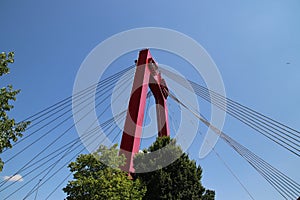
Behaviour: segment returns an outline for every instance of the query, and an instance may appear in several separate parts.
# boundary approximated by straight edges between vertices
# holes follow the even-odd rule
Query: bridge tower
[[[169,129],[168,112],[167,105],[168,89],[165,80],[161,76],[161,74],[158,69],[158,65],[152,57],[149,49],[145,49],[140,51],[136,65],[136,69],[133,83],[129,102],[127,114],[124,126],[124,129],[121,141],[120,150],[120,155],[123,154],[126,158],[126,164],[122,166],[122,170],[132,173],[134,172],[133,163],[133,159],[135,154],[139,152],[140,146],[140,142],[142,134],[142,130],[148,87],[150,89],[155,99],[157,119],[158,137],[171,135]]]

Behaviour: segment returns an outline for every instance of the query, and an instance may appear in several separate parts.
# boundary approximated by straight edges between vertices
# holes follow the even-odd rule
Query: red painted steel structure
[[[120,150],[120,154],[125,155],[126,159],[126,164],[122,166],[122,170],[133,173],[134,172],[133,163],[133,158],[135,154],[139,152],[140,146],[140,142],[144,117],[144,114],[148,89],[149,86],[155,99],[156,105],[158,136],[169,136],[170,134],[169,130],[168,117],[167,100],[168,92],[166,92],[167,88],[165,81],[158,70],[158,66],[152,57],[149,49],[145,49],[140,51],[136,66],[136,70],[129,103],[124,129],[121,142]]]

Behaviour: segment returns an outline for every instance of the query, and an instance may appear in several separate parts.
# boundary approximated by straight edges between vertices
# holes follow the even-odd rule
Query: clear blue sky
[[[193,38],[205,48],[218,66],[225,84],[227,96],[241,103],[299,130],[300,126],[299,122],[300,116],[299,108],[300,96],[299,90],[300,80],[300,20],[300,2],[296,0],[268,0],[264,1],[254,0],[250,2],[233,0],[223,1],[180,1],[176,2],[166,1],[98,1],[94,0],[84,1],[60,1],[56,0],[48,1],[29,0],[25,1],[14,1],[2,0],[0,4],[1,8],[0,16],[1,22],[0,45],[1,51],[15,51],[16,62],[11,69],[11,74],[1,79],[1,87],[9,83],[13,84],[15,88],[21,88],[22,92],[18,97],[13,115],[18,119],[22,119],[46,107],[71,94],[76,73],[85,57],[97,44],[116,33],[134,28],[151,26],[169,28],[179,31]],[[228,117],[224,130],[233,137],[294,179],[299,182],[300,178],[299,169],[300,164],[299,159],[272,143],[253,131]],[[212,154],[202,160],[197,159],[199,149],[196,144],[188,153],[203,167],[203,186],[216,190],[216,200],[239,199],[249,199],[246,193],[219,160]],[[256,199],[281,199],[277,192],[241,158],[220,140],[216,149],[230,165]],[[8,175],[20,165],[17,160],[10,168],[1,173],[1,177]],[[64,195],[61,190],[54,195],[52,199],[62,199]],[[168,64],[167,60],[157,53],[161,63]],[[128,60],[127,66],[132,65],[132,60]]]

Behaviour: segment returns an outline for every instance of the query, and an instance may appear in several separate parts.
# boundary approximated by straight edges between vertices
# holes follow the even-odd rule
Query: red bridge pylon
[[[126,159],[126,164],[122,166],[122,170],[132,173],[134,172],[133,163],[133,159],[135,154],[139,152],[140,146],[140,142],[142,134],[142,129],[144,117],[147,93],[149,87],[155,99],[156,105],[158,135],[158,137],[170,135],[168,119],[167,99],[168,93],[168,89],[165,81],[161,76],[161,74],[158,70],[158,66],[157,64],[151,55],[149,49],[144,49],[139,52],[139,56],[136,65],[136,70],[135,74],[130,98],[128,108],[125,124],[120,147],[120,154],[125,155]]]

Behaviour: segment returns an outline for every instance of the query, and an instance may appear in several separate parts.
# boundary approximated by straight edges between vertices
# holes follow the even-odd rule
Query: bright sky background
[[[91,50],[102,41],[115,34],[129,29],[141,27],[160,27],[173,29],[181,32],[193,38],[206,49],[217,65],[222,76],[228,97],[254,109],[294,128],[300,130],[299,120],[300,116],[299,108],[300,96],[299,90],[300,80],[300,11],[300,2],[296,0],[267,0],[263,1],[255,0],[247,2],[234,0],[220,1],[157,1],[98,1],[94,0],[84,1],[60,1],[56,0],[48,1],[29,0],[25,1],[14,1],[2,0],[0,4],[1,8],[0,16],[1,22],[0,45],[0,51],[15,51],[16,62],[11,67],[11,74],[1,79],[1,87],[11,83],[16,88],[21,88],[22,92],[18,97],[13,114],[17,119],[22,119],[66,97],[71,95],[76,74],[82,62]],[[299,167],[300,163],[298,158],[228,116],[224,130],[225,132],[300,183]],[[216,200],[223,200],[232,199],[237,200],[250,198],[216,156],[212,153],[204,159],[198,160],[199,142],[195,142],[189,153],[203,168],[203,185],[216,191]],[[235,152],[219,140],[216,149],[237,175],[256,199],[281,199],[277,192]],[[1,178],[11,175],[19,165],[20,158],[0,174]],[[161,54],[155,52],[154,56],[158,62],[170,65],[174,64]],[[59,190],[51,199],[64,199],[64,194]],[[120,70],[132,64],[135,58],[128,57],[128,61]],[[189,79],[196,80],[192,73],[187,75]],[[41,200],[43,192],[48,192],[46,187],[40,194]],[[24,184],[25,180],[16,184]]]

